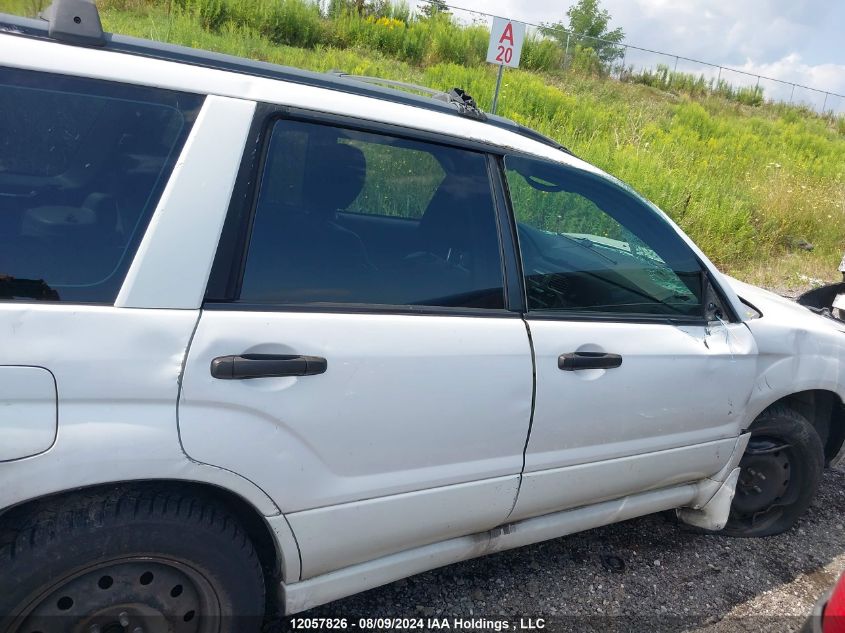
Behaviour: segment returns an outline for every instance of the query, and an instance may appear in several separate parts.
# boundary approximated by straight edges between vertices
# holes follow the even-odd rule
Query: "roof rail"
[[[328,73],[341,78],[350,79],[370,84],[380,85],[422,93],[434,99],[456,106],[459,113],[484,122],[488,117],[477,105],[474,99],[460,88],[454,88],[447,92],[416,84],[370,76],[348,74],[341,71],[332,70]]]
[[[48,33],[49,38],[74,44],[94,46],[105,46],[106,40],[97,8],[93,0],[53,0],[55,1],[38,16],[49,22]]]

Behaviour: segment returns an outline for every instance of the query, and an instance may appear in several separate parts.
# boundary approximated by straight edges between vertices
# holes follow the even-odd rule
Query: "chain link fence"
[[[623,43],[618,43],[576,34],[563,30],[526,22],[531,37],[553,34],[564,49],[563,60],[564,69],[572,64],[579,50],[586,48],[601,49],[615,49],[619,52],[614,59],[603,65],[606,72],[621,81],[634,81],[668,89],[675,87],[694,92],[720,93],[740,102],[755,105],[764,101],[781,102],[803,107],[822,115],[845,115],[845,95],[712,63]],[[446,5],[452,11],[474,23],[486,23],[488,18],[503,17],[482,11],[453,5]]]

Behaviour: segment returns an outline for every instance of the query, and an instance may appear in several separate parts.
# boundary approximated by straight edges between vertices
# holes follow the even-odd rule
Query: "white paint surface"
[[[188,355],[179,410],[180,434],[186,451],[193,459],[238,471],[268,491],[286,513],[434,488],[448,496],[447,486],[520,473],[530,414],[532,386],[531,354],[524,323],[518,318],[256,312],[233,310],[204,311]],[[214,357],[244,353],[299,354],[327,358],[328,370],[321,375],[244,380],[212,379],[209,365]]]
[[[736,443],[735,437],[722,440],[662,451],[651,452],[603,461],[597,461],[563,468],[526,473],[523,477],[518,500],[509,521],[514,521],[618,498],[643,491],[699,481],[717,472],[730,456]]]
[[[745,421],[745,412],[753,386],[757,360],[755,342],[743,324],[716,325],[711,328],[662,324],[565,321],[529,319],[536,358],[537,388],[531,436],[526,453],[526,473],[653,452],[655,460],[666,459],[673,468],[676,460],[672,452],[656,453],[679,447],[701,445],[717,440],[737,437]],[[578,351],[606,352],[623,356],[620,368],[569,372],[558,369],[559,355]],[[711,454],[711,473],[720,470],[729,455]],[[659,483],[659,479],[637,482],[647,488]]]
[[[180,448],[176,418],[176,405],[182,361],[199,312],[182,310],[142,310],[97,306],[0,302],[0,365],[32,365],[48,369],[56,379],[53,388],[39,372],[30,388],[43,396],[51,389],[58,393],[58,435],[51,449],[26,459],[0,463],[0,508],[60,491],[115,481],[170,479],[197,481],[223,487],[251,502],[261,512],[270,516],[279,510],[259,488],[237,473],[199,464],[188,459]]]
[[[214,96],[208,96],[155,211],[115,303],[119,307],[146,307],[196,309],[201,306],[210,271],[255,108],[254,102]]]
[[[288,515],[291,526],[298,536],[303,562],[302,578],[309,578],[338,569],[430,543],[491,529],[505,522],[513,505],[519,483],[519,476],[512,476],[461,484],[305,511]]]
[[[57,429],[57,399],[55,382],[51,373],[44,368],[27,366],[0,366],[0,462],[32,456],[48,450],[55,440]]]
[[[651,492],[526,520],[482,533],[455,538],[410,550],[346,568],[308,580],[292,584],[282,583],[282,594],[286,613],[291,614],[415,574],[453,563],[550,539],[647,514],[674,508],[689,503],[696,493],[696,487],[691,484]]]

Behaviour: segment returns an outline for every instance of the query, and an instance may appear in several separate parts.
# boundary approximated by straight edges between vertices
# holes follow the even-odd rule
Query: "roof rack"
[[[573,155],[572,151],[550,137],[503,117],[488,115],[478,107],[476,102],[473,98],[460,88],[453,88],[447,92],[416,84],[370,76],[349,74],[338,70],[331,70],[326,73],[339,78],[355,80],[364,83],[402,89],[420,93],[429,96],[433,99],[450,104],[456,105],[459,113],[479,120],[489,122],[500,127],[505,127],[534,140],[553,147],[568,154]]]
[[[341,71],[331,70],[328,74],[369,84],[379,85],[422,93],[434,99],[458,106],[457,108],[460,113],[482,121],[487,119],[486,115],[477,105],[476,101],[460,88],[454,88],[446,92],[415,84],[399,81],[370,76],[349,74]]]
[[[105,46],[106,40],[97,8],[93,0],[56,0],[51,4],[38,15],[49,23],[48,34],[50,38],[75,44],[97,46]]]

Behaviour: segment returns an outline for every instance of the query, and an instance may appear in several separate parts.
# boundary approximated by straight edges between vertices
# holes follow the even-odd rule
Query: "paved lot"
[[[547,631],[684,631],[710,633],[741,631],[797,631],[814,603],[845,568],[845,469],[827,470],[817,499],[798,527],[787,534],[763,539],[741,539],[699,534],[673,522],[666,514],[645,517],[532,546],[442,568],[327,605],[302,615],[318,617],[345,617],[357,622],[358,618],[387,616],[469,618],[506,616],[517,623],[520,617],[545,617]],[[289,618],[273,623],[272,631],[290,630]]]

